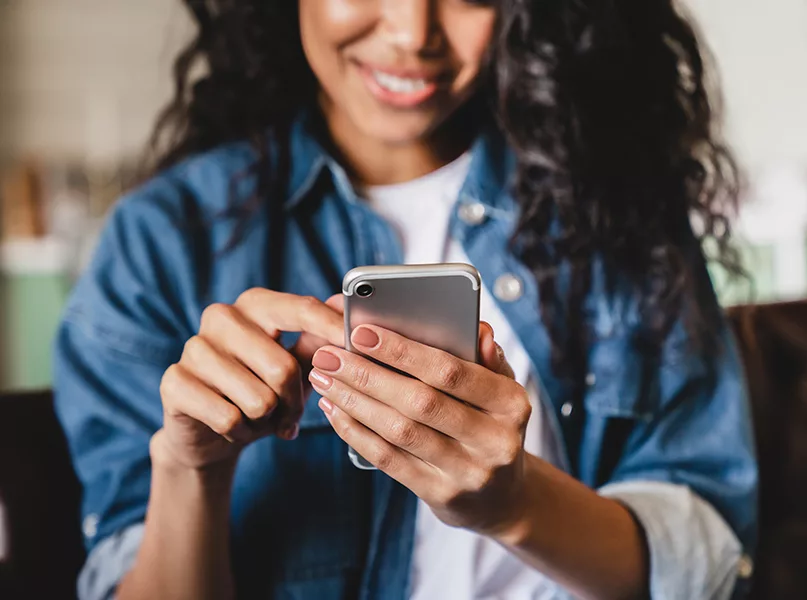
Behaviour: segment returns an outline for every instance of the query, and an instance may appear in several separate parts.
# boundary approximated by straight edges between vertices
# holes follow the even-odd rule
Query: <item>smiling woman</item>
[[[756,468],[740,365],[709,282],[700,244],[709,238],[729,260],[727,214],[736,199],[732,158],[712,135],[713,115],[703,83],[703,63],[693,31],[669,0],[559,1],[505,0],[187,0],[199,33],[175,63],[176,96],[156,127],[154,177],[118,204],[94,261],[73,295],[56,344],[56,400],[84,486],[90,555],[79,586],[82,597],[271,598],[451,600],[538,597],[728,599],[735,587],[738,564],[754,548]],[[405,262],[471,262],[482,276],[481,317],[478,365],[369,323],[349,333],[357,354],[345,350],[339,279],[355,266]],[[350,466],[345,441],[380,469],[367,474]],[[697,235],[688,224],[690,213],[701,218]]]
[[[435,136],[437,131],[476,91],[494,31],[496,12],[490,5],[459,1],[429,3],[419,2],[334,2],[322,3],[317,0],[305,0],[300,3],[300,25],[306,57],[321,86],[324,110],[336,138],[358,135],[373,141],[393,146]]]

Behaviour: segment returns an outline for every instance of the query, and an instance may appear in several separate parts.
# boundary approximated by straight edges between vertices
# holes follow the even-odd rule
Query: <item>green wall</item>
[[[2,354],[0,362],[0,386],[6,390],[36,389],[48,387],[51,382],[50,364],[51,360],[51,342],[57,327],[63,305],[69,291],[70,284],[66,277],[55,275],[2,275],[0,279],[0,305],[2,309]]]

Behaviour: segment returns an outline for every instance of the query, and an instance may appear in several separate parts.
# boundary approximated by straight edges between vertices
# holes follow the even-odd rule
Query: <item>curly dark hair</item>
[[[491,113],[516,152],[518,165],[513,193],[522,210],[513,244],[538,281],[542,312],[550,333],[556,365],[578,381],[585,368],[584,298],[591,286],[592,261],[601,260],[613,272],[629,278],[641,299],[645,318],[644,339],[659,341],[686,306],[700,333],[708,331],[712,318],[698,319],[697,302],[690,302],[703,275],[688,246],[716,248],[716,258],[733,272],[739,272],[737,257],[729,242],[729,218],[737,207],[738,173],[730,153],[715,136],[715,110],[705,83],[704,55],[691,24],[669,0],[497,0],[499,18],[484,87]],[[251,140],[264,163],[270,138],[282,150],[288,124],[298,111],[315,103],[317,83],[302,52],[296,0],[184,0],[199,27],[195,38],[182,52],[174,66],[175,97],[160,118],[152,140],[158,170],[230,140]],[[690,216],[699,224],[694,240],[688,225]],[[270,181],[258,193],[266,195]]]

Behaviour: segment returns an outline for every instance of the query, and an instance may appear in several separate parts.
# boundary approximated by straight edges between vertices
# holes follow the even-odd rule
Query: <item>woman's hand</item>
[[[188,341],[179,362],[166,370],[160,386],[164,413],[164,426],[152,439],[152,459],[166,458],[192,468],[202,468],[236,457],[243,447],[258,438],[273,434],[288,440],[296,438],[308,389],[300,376],[304,368],[310,367],[312,354],[324,344],[342,345],[345,337],[338,297],[325,304],[315,299],[259,289],[245,291],[233,305],[213,304],[204,311],[199,333]],[[298,342],[289,352],[278,341],[282,331],[303,332]]]
[[[338,435],[366,459],[413,491],[446,523],[492,536],[514,524],[521,516],[520,498],[525,476],[524,433],[532,410],[527,393],[513,378],[513,374],[493,336],[491,327],[483,323],[480,336],[481,365],[474,364],[375,326],[361,326],[352,332],[353,345],[365,355],[399,371],[395,372],[337,347],[323,347],[315,354],[310,378],[315,390],[323,396],[320,404]]]

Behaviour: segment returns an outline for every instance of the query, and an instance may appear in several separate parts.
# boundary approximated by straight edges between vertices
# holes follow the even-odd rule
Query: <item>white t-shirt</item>
[[[412,568],[412,600],[532,600],[551,597],[556,587],[541,574],[527,566],[493,541],[466,530],[449,527],[437,519],[425,503],[419,500]],[[403,246],[405,262],[409,264],[424,264],[442,262],[470,262],[460,243],[448,237],[449,221],[470,166],[471,154],[465,154],[448,165],[419,179],[396,185],[370,187],[362,191],[370,206],[396,230]],[[534,409],[525,436],[525,450],[557,465],[557,441],[550,428],[539,397],[529,357],[487,288],[483,286],[480,309],[481,319],[490,323],[519,382],[529,391]]]

